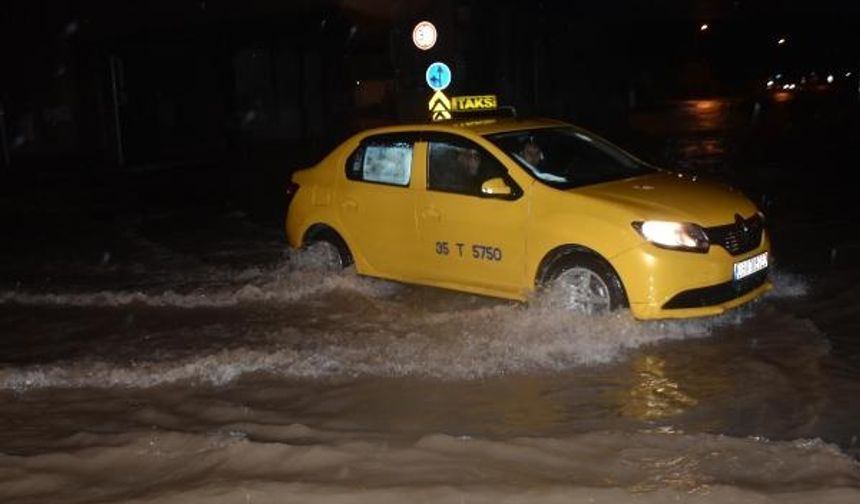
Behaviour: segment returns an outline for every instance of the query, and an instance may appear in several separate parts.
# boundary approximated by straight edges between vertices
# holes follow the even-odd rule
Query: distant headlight
[[[661,221],[632,222],[633,227],[648,241],[659,247],[704,253],[709,250],[709,242],[707,236],[702,228],[696,224]]]

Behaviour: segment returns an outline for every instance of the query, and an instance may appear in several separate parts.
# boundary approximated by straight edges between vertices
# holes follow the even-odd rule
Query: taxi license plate
[[[734,280],[739,280],[751,275],[768,267],[768,253],[765,252],[743,261],[738,262],[734,264]]]

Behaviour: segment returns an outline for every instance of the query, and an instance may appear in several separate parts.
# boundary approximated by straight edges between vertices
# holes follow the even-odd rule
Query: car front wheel
[[[541,285],[541,302],[552,307],[588,314],[598,314],[605,313],[627,306],[627,300],[622,284],[613,269],[601,259],[587,254],[571,253],[560,257],[551,265]]]

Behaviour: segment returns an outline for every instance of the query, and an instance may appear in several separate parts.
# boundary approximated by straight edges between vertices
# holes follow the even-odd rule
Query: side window
[[[478,145],[465,139],[447,135],[429,139],[428,168],[427,187],[431,190],[481,196],[481,185],[490,178],[507,176],[507,171],[501,163]]]
[[[351,180],[361,181],[400,186],[409,186],[412,170],[413,142],[408,138],[387,136],[371,138],[364,141],[348,159],[346,165],[346,175]]]

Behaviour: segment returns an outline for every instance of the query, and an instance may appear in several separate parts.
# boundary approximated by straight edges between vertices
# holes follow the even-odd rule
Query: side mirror
[[[510,196],[512,193],[512,188],[506,183],[502,177],[494,177],[483,182],[481,186],[481,192],[483,195],[494,196]]]

